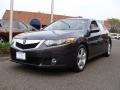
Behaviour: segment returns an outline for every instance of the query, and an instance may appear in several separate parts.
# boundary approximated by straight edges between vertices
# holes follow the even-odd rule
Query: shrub
[[[6,49],[10,48],[10,43],[8,42],[4,42],[0,43],[0,48],[2,48]]]

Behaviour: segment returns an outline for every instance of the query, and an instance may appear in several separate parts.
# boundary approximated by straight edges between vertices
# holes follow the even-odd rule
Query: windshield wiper
[[[71,26],[67,23],[63,21],[60,22],[62,22],[67,25],[68,25],[69,29],[70,27]]]

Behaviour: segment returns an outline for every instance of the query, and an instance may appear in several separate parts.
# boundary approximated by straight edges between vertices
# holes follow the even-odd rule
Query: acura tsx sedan
[[[64,19],[56,21],[44,28],[43,31],[41,31],[26,33],[20,34],[14,37],[12,42],[11,49],[11,61],[21,64],[28,65],[36,66],[44,68],[50,68],[64,67],[68,67],[74,70],[75,71],[82,71],[85,67],[88,60],[99,55],[103,54],[106,56],[110,56],[111,52],[112,43],[111,40],[110,35],[108,31],[101,23],[101,22],[95,20],[82,18],[67,18],[69,19]]]

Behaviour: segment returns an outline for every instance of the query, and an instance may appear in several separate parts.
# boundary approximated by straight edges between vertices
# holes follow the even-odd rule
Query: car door
[[[90,58],[96,56],[101,53],[101,40],[102,42],[101,34],[100,30],[96,21],[92,21],[89,28],[90,30],[90,34],[88,38],[87,37],[88,41],[89,52],[89,56]]]
[[[100,45],[100,49],[101,47],[100,52],[103,53],[106,51],[107,47],[108,36],[108,32],[106,28],[99,22],[97,22],[100,29],[101,36],[101,40],[99,41]]]

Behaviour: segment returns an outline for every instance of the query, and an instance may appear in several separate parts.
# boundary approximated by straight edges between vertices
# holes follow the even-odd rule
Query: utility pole
[[[51,24],[54,20],[53,21],[54,18],[54,0],[52,0],[51,3]]]
[[[12,35],[13,23],[13,10],[14,0],[10,0],[10,24],[9,37],[9,42],[11,45],[12,41]]]

